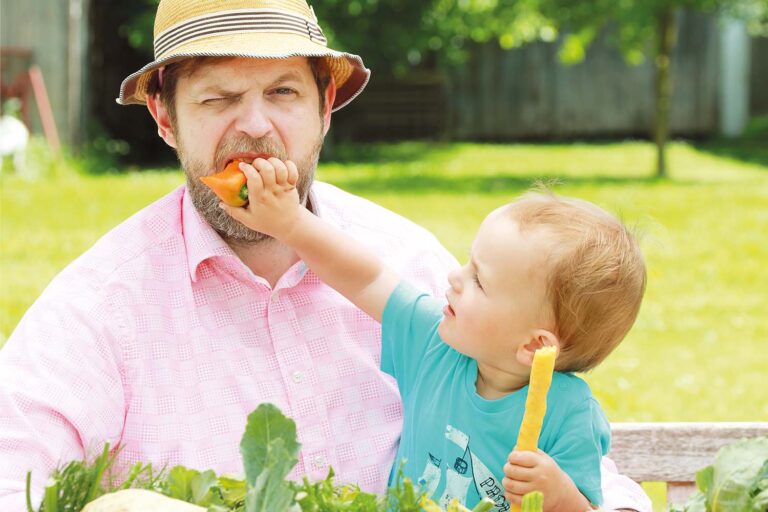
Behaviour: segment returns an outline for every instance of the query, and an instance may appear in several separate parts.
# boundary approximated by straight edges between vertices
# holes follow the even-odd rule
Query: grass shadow
[[[396,143],[364,143],[356,144],[350,143],[324,144],[320,160],[324,163],[351,164],[372,164],[395,163],[401,164],[421,161],[436,154],[444,155],[454,144],[453,143],[418,141],[404,141]]]
[[[698,150],[717,156],[759,165],[768,169],[768,116],[752,118],[743,135],[736,138],[728,138],[720,137],[711,140],[698,142],[692,145]]]
[[[457,193],[495,193],[518,192],[529,189],[538,182],[548,185],[594,186],[599,185],[652,185],[671,182],[667,179],[654,177],[574,176],[552,173],[540,175],[514,175],[496,174],[480,176],[446,176],[434,174],[420,175],[400,175],[377,177],[357,177],[353,176],[334,179],[334,184],[350,192],[359,194],[376,193],[399,193],[422,194],[428,192]],[[676,179],[675,184],[687,184]]]

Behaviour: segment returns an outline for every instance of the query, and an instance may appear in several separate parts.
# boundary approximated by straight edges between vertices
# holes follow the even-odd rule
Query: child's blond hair
[[[557,335],[561,344],[556,369],[560,371],[586,371],[600,363],[623,339],[636,319],[645,289],[646,275],[644,260],[635,235],[615,217],[593,204],[582,200],[559,197],[549,193],[530,192],[506,207],[522,231],[542,228],[550,242],[550,252],[545,258],[547,262],[547,296],[553,312]]]

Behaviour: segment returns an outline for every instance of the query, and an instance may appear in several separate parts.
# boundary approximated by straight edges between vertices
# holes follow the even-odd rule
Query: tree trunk
[[[667,176],[666,146],[669,134],[670,103],[672,91],[671,66],[672,50],[675,44],[675,11],[671,8],[665,8],[657,12],[656,20],[655,85],[655,113],[653,131],[653,138],[657,149],[656,176],[662,178]]]

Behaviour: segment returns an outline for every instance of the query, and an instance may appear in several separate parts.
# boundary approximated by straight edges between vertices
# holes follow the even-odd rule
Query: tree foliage
[[[657,146],[657,176],[666,176],[665,146],[668,138],[670,104],[672,92],[671,71],[672,52],[675,45],[675,13],[681,9],[713,13],[746,20],[751,32],[768,35],[768,0],[593,0],[580,2],[571,0],[316,0],[313,6],[331,46],[364,56],[366,64],[378,73],[401,75],[418,66],[449,66],[462,62],[467,56],[467,42],[485,43],[495,39],[502,48],[511,49],[538,40],[551,42],[562,36],[559,52],[562,62],[575,63],[583,60],[586,50],[599,33],[605,32],[609,42],[620,49],[629,63],[638,64],[651,54],[655,70],[654,94],[655,114],[651,135]],[[124,28],[125,33],[136,46],[151,49],[150,30],[156,0],[141,0],[134,15]]]
[[[553,42],[564,33],[560,54],[564,62],[579,62],[584,56],[586,49],[601,30],[610,25],[614,28],[608,35],[609,41],[622,50],[629,63],[639,63],[650,51],[658,12],[665,9],[687,8],[703,12],[722,12],[748,21],[752,33],[768,34],[768,2],[764,0],[592,0],[588,2],[575,2],[571,0],[316,0],[311,3],[331,47],[363,55],[367,64],[379,72],[405,73],[410,69],[428,62],[450,66],[462,62],[467,56],[467,43],[497,41],[502,48],[510,49],[535,41]],[[131,5],[122,33],[132,45],[151,55],[153,20],[158,0],[139,0]]]

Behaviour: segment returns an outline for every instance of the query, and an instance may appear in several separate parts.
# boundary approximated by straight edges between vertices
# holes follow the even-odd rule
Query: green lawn
[[[538,179],[557,180],[555,191],[591,200],[617,213],[643,231],[649,274],[648,290],[638,322],[620,348],[598,369],[586,376],[612,421],[754,421],[768,418],[768,395],[765,391],[765,377],[768,366],[768,270],[768,156],[765,129],[759,135],[729,144],[718,142],[705,145],[672,144],[670,148],[671,178],[663,180],[650,179],[654,148],[648,143],[505,145],[407,143],[335,149],[332,160],[325,159],[319,171],[319,177],[384,205],[431,229],[461,261],[465,257],[479,222],[489,211],[520,194]],[[178,171],[154,170],[116,175],[88,176],[71,171],[71,165],[60,165],[47,178],[30,181],[6,173],[0,179],[0,346],[28,306],[60,269],[123,219],[184,181]]]
[[[662,181],[649,178],[653,149],[648,143],[502,145],[409,143],[338,149],[319,171],[319,177],[380,203],[429,228],[462,261],[483,215],[527,189],[537,179],[557,179],[556,192],[591,200],[621,215],[629,223],[642,228],[649,272],[648,290],[638,322],[624,343],[603,365],[587,376],[612,421],[748,421],[768,418],[768,396],[764,385],[768,356],[765,344],[768,339],[768,242],[768,163],[716,150],[676,143],[670,147],[672,178]],[[115,224],[184,181],[180,173],[160,170],[120,175],[85,176],[65,169],[46,179],[29,181],[8,174],[1,176],[0,244],[0,343],[10,334],[22,314],[55,274]]]

